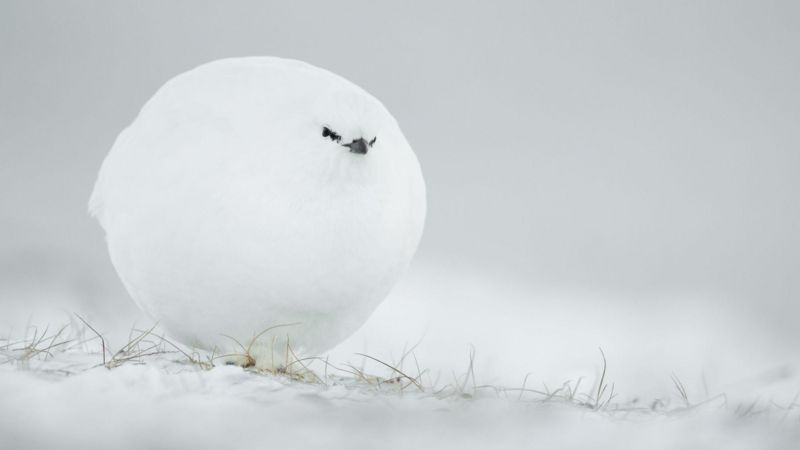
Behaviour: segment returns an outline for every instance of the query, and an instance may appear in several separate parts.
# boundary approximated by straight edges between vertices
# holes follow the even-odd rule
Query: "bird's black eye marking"
[[[322,136],[328,138],[337,143],[341,141],[341,136],[327,127],[323,127]]]
[[[373,137],[373,139],[369,141],[369,146],[372,147],[375,142],[376,142],[377,138],[378,137]]]

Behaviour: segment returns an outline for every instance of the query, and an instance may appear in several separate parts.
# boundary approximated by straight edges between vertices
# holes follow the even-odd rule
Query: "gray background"
[[[132,308],[110,265],[100,229],[85,211],[98,167],[116,137],[147,99],[170,77],[208,61],[229,56],[272,55],[301,59],[343,75],[379,97],[396,116],[421,161],[429,189],[429,218],[417,262],[428,266],[469,267],[475,273],[523,282],[533,286],[620,295],[648,308],[672,292],[693,294],[707,311],[717,309],[749,318],[749,330],[796,342],[800,256],[798,190],[800,186],[800,4],[793,2],[397,2],[391,5],[374,2],[4,1],[0,5],[0,305],[43,303],[125,316]]]

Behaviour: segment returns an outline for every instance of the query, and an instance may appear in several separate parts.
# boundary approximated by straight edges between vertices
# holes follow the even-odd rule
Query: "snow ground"
[[[441,399],[430,393],[380,391],[368,386],[304,384],[223,365],[210,370],[169,362],[167,358],[152,359],[145,364],[128,364],[109,371],[101,366],[68,377],[52,371],[97,361],[98,354],[77,353],[30,370],[20,370],[9,364],[0,366],[0,395],[3,399],[0,427],[1,448],[232,448],[236,446],[299,448],[529,448],[708,448],[751,449],[760,448],[791,449],[800,440],[797,412],[773,409],[767,415],[740,415],[710,404],[691,411],[669,414],[595,412],[556,400],[547,402],[510,398],[489,393],[474,399],[447,397]]]
[[[48,339],[39,339],[34,348],[42,349],[69,339],[70,343],[31,356],[34,327],[29,327],[26,340],[18,334],[25,326],[5,330],[0,346],[0,448],[213,448],[238,446],[320,448],[505,448],[528,447],[555,448],[795,448],[800,439],[800,375],[791,337],[754,326],[748,316],[702,306],[714,303],[676,294],[658,308],[645,308],[625,299],[530,289],[501,278],[472,275],[461,268],[445,271],[423,266],[405,281],[359,332],[326,355],[332,364],[349,371],[347,363],[389,380],[399,375],[354,353],[365,353],[398,366],[401,355],[417,344],[400,369],[424,385],[422,393],[406,380],[380,384],[331,368],[326,375],[325,365],[316,360],[311,367],[324,382],[303,382],[228,366],[203,368],[150,333],[131,354],[146,353],[150,342],[157,343],[156,354],[103,365],[99,342],[72,314],[30,316],[31,304],[19,304],[18,316],[37,324],[50,324]],[[110,351],[105,362],[130,339],[131,322],[119,323],[89,312],[86,317],[106,338]],[[608,362],[600,408],[592,408],[602,370],[601,346]],[[61,335],[53,324],[71,322]],[[9,306],[3,325],[7,327],[14,312]],[[673,377],[685,390],[687,400],[682,399]],[[41,338],[44,328],[34,329]]]

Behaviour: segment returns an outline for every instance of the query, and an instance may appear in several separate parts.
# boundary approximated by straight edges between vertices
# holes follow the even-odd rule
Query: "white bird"
[[[112,263],[134,301],[175,338],[188,345],[223,352],[244,352],[234,340],[249,348],[250,362],[265,368],[283,356],[286,343],[296,352],[314,355],[332,348],[357,330],[384,299],[407,268],[422,236],[426,211],[425,183],[416,157],[395,120],[380,101],[344,78],[303,62],[272,57],[226,59],[205,64],[169,80],[142,109],[132,124],[119,135],[100,170],[88,208],[104,228]]]

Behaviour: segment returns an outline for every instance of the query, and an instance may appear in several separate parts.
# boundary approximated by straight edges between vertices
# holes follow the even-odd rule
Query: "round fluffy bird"
[[[105,230],[111,260],[126,288],[139,307],[182,343],[223,353],[242,353],[237,362],[266,367],[283,360],[286,344],[296,353],[317,354],[333,347],[359,328],[388,294],[410,263],[422,234],[426,210],[425,186],[418,160],[392,115],[379,100],[346,79],[306,63],[273,57],[231,58],[208,63],[169,80],[144,106],[135,121],[120,134],[102,165],[88,208]]]

